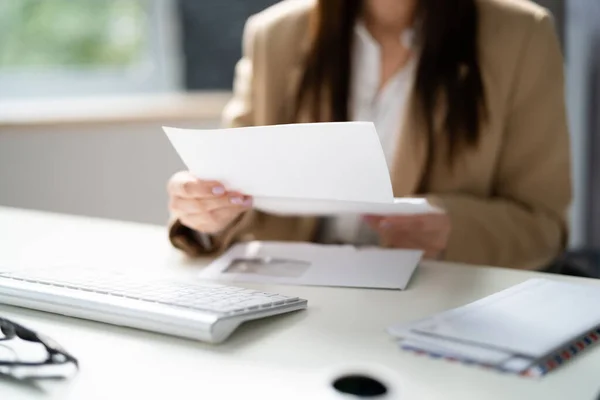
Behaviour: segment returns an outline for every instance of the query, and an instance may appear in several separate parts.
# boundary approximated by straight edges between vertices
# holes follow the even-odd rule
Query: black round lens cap
[[[387,394],[387,389],[385,385],[376,379],[362,375],[348,375],[346,376],[342,376],[336,379],[333,383],[333,387],[339,392],[365,398],[381,396]]]

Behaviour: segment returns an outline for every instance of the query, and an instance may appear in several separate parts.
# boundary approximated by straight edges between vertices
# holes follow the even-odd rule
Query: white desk
[[[252,379],[260,388],[266,388],[277,382],[282,383],[294,374],[307,374],[306,382],[323,379],[321,373],[337,365],[376,364],[393,371],[399,378],[402,399],[593,399],[600,389],[600,349],[594,349],[539,381],[511,376],[404,353],[398,349],[384,330],[390,323],[412,319],[468,302],[528,279],[537,274],[528,272],[442,264],[427,263],[420,266],[407,291],[364,290],[303,287],[246,285],[251,287],[304,297],[310,301],[307,311],[247,324],[240,329],[224,344],[216,346],[140,331],[0,305],[0,315],[16,320],[55,339],[80,359],[81,370],[74,380],[36,389],[0,379],[0,399],[22,400],[29,399],[162,399],[169,395],[176,399],[225,398],[242,393],[249,398],[265,398],[251,388],[243,389],[244,379],[264,375],[267,381]],[[117,266],[124,269],[141,271],[162,271],[166,274],[193,278],[207,260],[187,261],[168,244],[165,228],[159,227],[0,208],[0,264],[13,266],[75,264],[87,267]],[[261,373],[262,369],[273,372],[273,379]],[[228,380],[230,385],[221,388],[220,383]]]

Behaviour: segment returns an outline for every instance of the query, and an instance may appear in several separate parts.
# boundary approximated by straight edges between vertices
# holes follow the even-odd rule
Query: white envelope
[[[387,163],[373,122],[337,122],[330,123],[296,124],[210,130],[195,130],[164,127],[166,135],[188,169],[200,179],[221,181],[228,189],[238,191],[254,197],[254,207],[259,210],[282,215],[387,214],[415,214],[441,211],[420,198],[408,198],[394,199]]]
[[[534,278],[462,307],[447,311],[439,315],[431,322],[411,327],[411,331],[444,337],[450,340],[460,341],[511,352],[535,359],[539,359],[564,346],[568,343],[598,327],[600,319],[600,310],[597,306],[600,301],[600,288],[595,285],[556,281],[550,279]]]
[[[423,337],[428,337],[429,343],[437,338],[444,343],[444,348],[458,348],[450,343],[454,342],[473,347],[479,347],[503,353],[518,355],[522,359],[538,360],[560,349],[598,327],[600,319],[600,311],[597,306],[600,301],[600,288],[595,285],[556,281],[550,279],[534,278],[463,306],[448,310],[420,320],[392,325],[387,331],[394,336],[408,340],[421,341]]]
[[[400,346],[424,351],[435,354],[462,360],[468,360],[491,365],[501,365],[515,358],[512,353],[458,342],[449,341],[442,338],[414,335],[400,342]],[[522,365],[525,369],[533,362],[529,359],[529,364]]]
[[[405,289],[423,254],[421,251],[372,248],[357,248],[353,246],[343,246],[323,245],[300,242],[250,242],[235,244],[225,253],[200,272],[199,277],[203,279],[231,282],[249,282],[302,285],[396,289]]]

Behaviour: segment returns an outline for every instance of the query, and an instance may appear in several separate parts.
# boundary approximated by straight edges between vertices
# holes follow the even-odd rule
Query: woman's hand
[[[252,198],[237,192],[229,192],[217,181],[201,181],[185,170],[173,175],[168,183],[169,207],[171,212],[183,225],[200,232],[211,234],[222,231],[242,213],[252,207]]]
[[[435,259],[441,256],[447,245],[451,229],[451,223],[447,214],[443,213],[434,213],[432,214],[382,217],[378,216],[367,216],[365,218],[370,227],[378,233],[384,245],[396,248],[424,250],[424,258]]]

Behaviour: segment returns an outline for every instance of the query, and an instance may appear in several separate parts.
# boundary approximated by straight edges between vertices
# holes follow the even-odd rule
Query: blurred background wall
[[[214,128],[219,126],[221,110],[230,96],[234,65],[241,53],[241,36],[246,18],[274,3],[263,0],[0,0],[0,205],[20,207],[160,224],[167,221],[166,182],[169,176],[184,167],[162,133],[161,126],[168,125],[183,127]]]
[[[0,0],[0,205],[20,207],[160,224],[167,220],[165,185],[168,177],[183,166],[161,131],[161,125],[205,128],[219,126],[220,112],[230,95],[234,64],[240,56],[243,25],[248,16],[276,2],[270,0]],[[576,196],[572,211],[572,247],[600,246],[600,180],[595,177],[600,149],[600,0],[538,0],[554,14],[566,57],[569,114],[573,142],[574,176]]]

